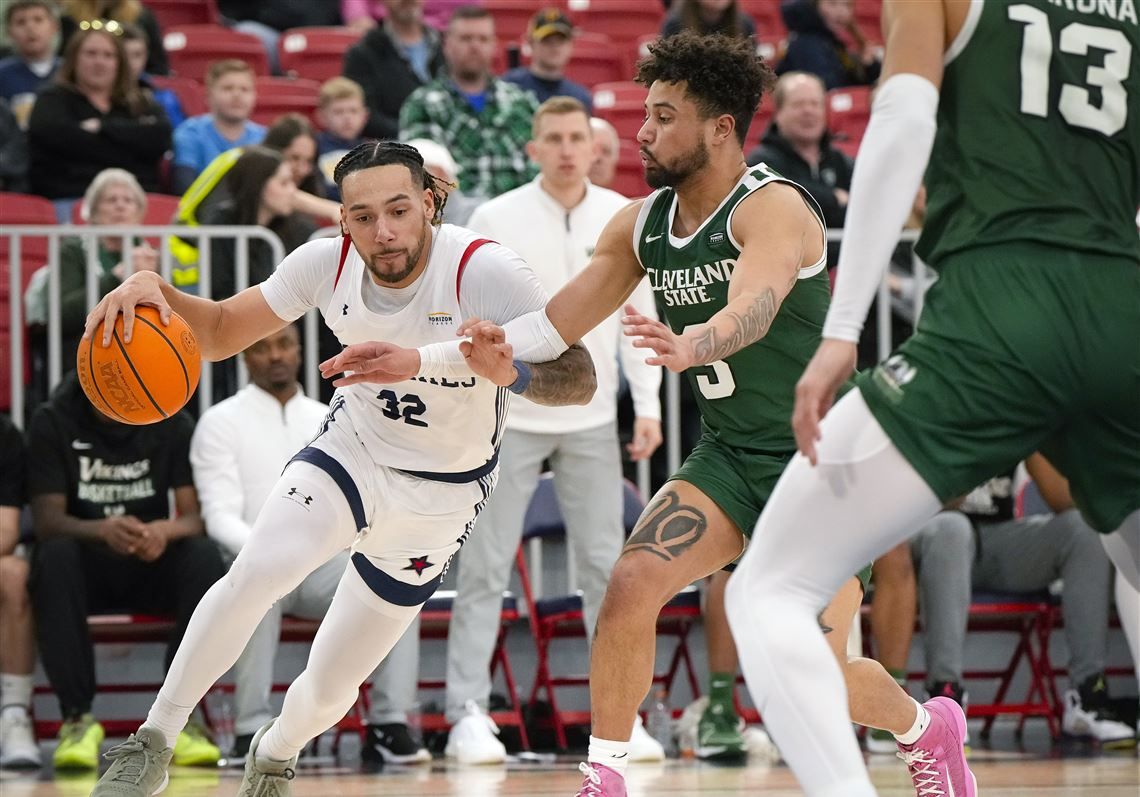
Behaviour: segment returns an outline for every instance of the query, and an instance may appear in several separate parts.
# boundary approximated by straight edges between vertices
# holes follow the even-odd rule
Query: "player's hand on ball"
[[[142,271],[132,275],[102,299],[87,317],[83,338],[89,339],[102,322],[103,328],[101,343],[104,347],[110,345],[117,316],[121,313],[123,317],[124,343],[130,343],[132,336],[135,318],[135,308],[141,304],[157,308],[163,325],[169,324],[171,309],[161,291],[162,279],[156,272]]]
[[[798,449],[814,466],[818,463],[816,443],[820,438],[820,422],[830,409],[840,386],[854,371],[856,360],[856,344],[832,339],[824,339],[797,384],[792,423]]]
[[[626,314],[622,317],[623,333],[627,336],[636,337],[632,345],[636,348],[651,348],[656,354],[644,360],[648,365],[663,366],[678,373],[694,365],[693,349],[689,340],[682,335],[676,335],[665,323],[640,314],[633,305],[627,304],[624,309]]]
[[[460,343],[460,350],[472,371],[477,375],[487,379],[500,386],[509,386],[519,377],[513,362],[513,347],[507,343],[504,328],[492,322],[473,318],[465,321],[460,327],[457,334],[470,338]]]
[[[410,379],[418,373],[420,366],[420,354],[414,349],[408,349],[386,342],[374,341],[347,346],[337,355],[321,363],[319,367],[323,378],[332,378],[342,371],[346,375],[333,380],[333,386],[338,387],[360,383],[392,384]]]

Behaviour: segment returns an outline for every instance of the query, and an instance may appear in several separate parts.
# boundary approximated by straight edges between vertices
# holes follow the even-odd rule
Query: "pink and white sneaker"
[[[935,697],[923,704],[931,716],[931,723],[915,743],[910,745],[898,744],[898,757],[906,763],[918,797],[977,797],[977,782],[967,763],[964,748],[966,729],[965,715],[960,705],[951,698]]]
[[[627,792],[623,775],[604,765],[595,763],[591,764],[584,762],[580,764],[579,769],[585,776],[582,786],[574,797],[627,797]]]

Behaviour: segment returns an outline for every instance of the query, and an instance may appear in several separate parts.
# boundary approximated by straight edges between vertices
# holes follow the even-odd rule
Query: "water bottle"
[[[656,740],[662,746],[667,756],[672,756],[674,751],[673,726],[671,711],[669,707],[666,692],[662,689],[656,695],[647,715],[646,729],[650,736]]]
[[[234,748],[235,739],[234,732],[234,709],[232,699],[229,693],[221,687],[217,687],[208,694],[207,705],[209,711],[214,741],[224,757],[230,756]]]

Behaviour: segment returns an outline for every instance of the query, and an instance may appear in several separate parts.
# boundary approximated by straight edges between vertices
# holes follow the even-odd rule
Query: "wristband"
[[[529,385],[533,375],[530,366],[526,363],[516,359],[513,364],[517,371],[517,379],[507,387],[510,391],[518,395],[524,394]]]

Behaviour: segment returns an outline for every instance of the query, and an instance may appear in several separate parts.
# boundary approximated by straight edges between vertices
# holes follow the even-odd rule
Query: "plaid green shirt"
[[[425,138],[446,146],[459,167],[459,181],[464,194],[491,198],[525,184],[537,174],[537,167],[529,161],[524,148],[531,135],[532,120],[538,104],[533,95],[510,83],[493,78],[488,82],[485,107],[477,114],[449,77],[442,77],[415,90],[406,100],[401,108],[399,121],[401,141]]]

